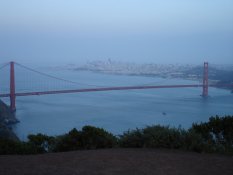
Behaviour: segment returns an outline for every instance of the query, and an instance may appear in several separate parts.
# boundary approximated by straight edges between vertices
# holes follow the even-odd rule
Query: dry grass
[[[193,175],[191,174],[205,175],[212,174],[210,175],[220,174],[222,175],[233,174],[233,157],[213,154],[203,154],[173,150],[159,149],[105,149],[101,150],[93,150],[57,153],[38,155],[32,155],[24,156],[18,155],[0,156],[0,175],[15,175],[19,174],[30,175],[37,175],[42,174],[46,175],[51,174],[61,175],[78,174],[84,174],[91,175],[104,174],[108,175],[115,174],[128,175],[132,174],[134,175],[139,174],[174,175]]]

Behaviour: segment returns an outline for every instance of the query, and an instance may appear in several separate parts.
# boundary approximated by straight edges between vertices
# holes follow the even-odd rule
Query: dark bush
[[[92,126],[84,126],[82,129],[81,135],[82,137],[82,145],[84,149],[89,149],[106,148],[111,148],[115,146],[116,146],[117,142],[117,138],[115,136],[101,128],[97,128]]]
[[[33,154],[42,153],[40,149],[39,149],[33,145],[29,143],[25,142],[22,142],[10,140],[4,139],[0,139],[0,154]]]
[[[185,138],[183,148],[183,149],[197,152],[203,152],[205,149],[205,145],[204,143],[205,139],[201,136],[203,135],[199,134],[193,130],[191,128],[190,131],[189,129],[187,133],[186,131]]]
[[[54,150],[54,151],[58,152],[63,151],[70,151],[75,150],[82,149],[81,137],[81,132],[80,132],[75,128],[73,129],[67,134],[60,136],[56,137],[56,144]]]
[[[68,151],[82,149],[91,149],[106,148],[110,148],[116,146],[117,142],[117,138],[103,129],[90,126],[83,126],[82,131],[78,131],[78,130],[74,128],[69,133],[62,136],[57,137],[56,139],[57,141],[55,151]]]
[[[55,146],[55,138],[53,137],[41,134],[36,134],[38,135],[28,135],[28,143],[32,145],[42,152],[52,152]]]
[[[208,122],[206,122],[198,124],[193,124],[191,129],[202,136],[204,140],[203,143],[208,146],[208,150],[212,152],[233,152],[233,118],[232,116],[228,116],[222,117],[216,116],[214,117],[210,117]]]
[[[51,137],[43,134],[31,135],[28,136],[28,142],[24,142],[2,139],[0,139],[0,154],[33,154],[49,152],[71,151],[73,150],[88,149],[109,148],[118,146],[123,147],[142,148],[140,147],[155,148],[164,148],[181,149],[199,152],[211,152],[228,153],[233,154],[233,116],[228,116],[222,117],[217,116],[209,118],[208,122],[197,124],[196,122],[188,131],[180,128],[171,128],[167,126],[153,125],[155,126],[149,126],[143,129],[138,129],[125,132],[118,138],[110,133],[101,128],[97,128],[92,126],[84,126],[80,132],[74,128],[69,133],[55,137]]]
[[[198,152],[212,152],[233,153],[233,140],[232,142],[233,134],[233,123],[232,121],[233,117],[228,116],[226,117],[220,118],[218,116],[214,117],[210,117],[209,122],[198,124],[193,124],[192,128],[186,130],[179,128],[170,128],[167,126],[163,126],[157,125],[153,126],[149,126],[143,129],[138,129],[126,132],[120,136],[119,142],[121,147],[133,147],[137,148],[141,147],[154,148],[164,148],[183,149]]]
[[[120,146],[125,147],[140,147],[159,148],[180,148],[183,146],[184,142],[185,135],[185,131],[181,129],[169,128],[167,125],[166,127],[158,125],[154,125],[156,126],[149,126],[143,129],[138,129],[126,132],[122,135],[120,137]]]
[[[144,129],[143,130],[144,145],[145,147],[160,148],[181,148],[184,143],[184,137],[185,131],[179,128],[180,129],[172,128],[167,127],[169,126],[164,126],[156,125],[155,126],[151,126],[147,127]]]
[[[142,130],[138,129],[130,131],[128,131],[123,133],[123,135],[120,135],[120,137],[119,141],[120,147],[132,147],[139,148],[144,146],[144,143]]]

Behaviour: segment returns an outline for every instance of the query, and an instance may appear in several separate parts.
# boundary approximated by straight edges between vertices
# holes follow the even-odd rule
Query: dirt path
[[[145,174],[152,175],[150,174],[163,175],[209,175],[207,174],[214,175],[233,175],[233,157],[213,154],[203,154],[171,150],[151,149],[106,149],[104,150],[95,150],[81,151],[62,153],[56,153],[40,155],[18,156],[0,156],[0,175],[16,175],[20,174],[29,175],[37,175],[41,174],[46,175],[50,174],[61,175],[74,175],[78,174],[87,175],[98,175],[102,174],[107,175],[117,174],[124,175],[140,175]]]

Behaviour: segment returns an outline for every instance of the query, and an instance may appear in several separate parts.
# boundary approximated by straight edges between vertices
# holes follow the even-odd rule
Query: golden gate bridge
[[[0,69],[2,69],[8,66],[10,67],[9,73],[10,73],[9,89],[9,93],[1,93],[0,91],[0,97],[9,97],[10,99],[10,108],[12,111],[16,111],[16,97],[25,96],[42,95],[57,94],[74,93],[89,92],[104,91],[131,90],[148,89],[169,88],[192,88],[196,87],[198,88],[202,88],[202,96],[204,97],[208,97],[208,88],[211,87],[233,87],[233,84],[209,84],[208,81],[208,62],[204,62],[203,79],[203,83],[201,84],[189,84],[183,85],[185,84],[177,85],[146,85],[128,86],[124,86],[102,87],[81,88],[67,89],[61,89],[57,90],[53,89],[43,91],[37,90],[33,91],[29,90],[25,92],[17,92],[16,88],[15,75],[15,65],[16,65],[22,68],[41,75],[46,76],[50,78],[70,83],[78,84],[80,84],[75,82],[60,78],[43,73],[25,66],[15,62],[11,61],[12,62],[7,63],[0,67]],[[1,82],[0,85],[1,87]]]

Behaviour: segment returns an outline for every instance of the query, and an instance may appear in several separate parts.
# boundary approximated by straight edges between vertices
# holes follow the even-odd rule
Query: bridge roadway
[[[102,91],[106,91],[125,90],[131,90],[144,89],[148,89],[167,88],[190,88],[197,87],[195,88],[202,87],[204,86],[201,84],[194,84],[192,85],[168,85],[150,86],[129,86],[111,87],[92,88],[81,89],[65,90],[46,91],[29,92],[15,93],[15,96],[23,96],[42,95],[55,94],[72,93],[89,92]],[[219,85],[207,85],[210,87],[233,87],[233,84],[221,84]],[[0,97],[10,97],[10,94],[0,94]]]

